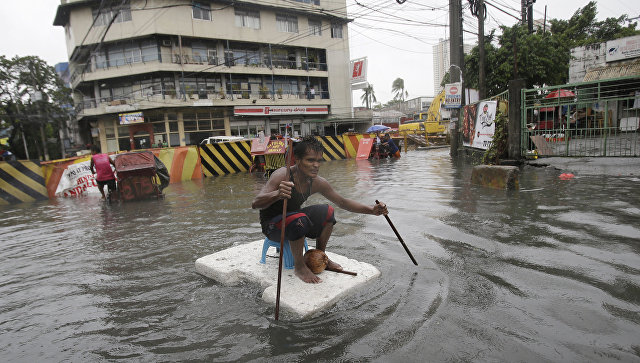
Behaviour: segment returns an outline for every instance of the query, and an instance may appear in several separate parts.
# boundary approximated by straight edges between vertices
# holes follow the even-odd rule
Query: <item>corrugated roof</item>
[[[601,67],[589,70],[585,75],[583,81],[594,81],[627,77],[634,76],[640,76],[640,59],[636,59],[636,60],[630,63]]]

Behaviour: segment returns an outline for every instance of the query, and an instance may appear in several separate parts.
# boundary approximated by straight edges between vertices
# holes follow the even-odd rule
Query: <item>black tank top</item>
[[[269,206],[259,211],[260,215],[260,221],[264,234],[265,232],[270,220],[277,216],[282,214],[284,200],[278,200]],[[287,205],[287,213],[294,211],[300,210],[302,205],[311,194],[312,180],[310,178],[308,192],[305,194],[300,193],[295,186],[292,190],[292,194],[291,199],[288,200]],[[290,181],[293,182],[293,175],[291,172],[290,177]]]

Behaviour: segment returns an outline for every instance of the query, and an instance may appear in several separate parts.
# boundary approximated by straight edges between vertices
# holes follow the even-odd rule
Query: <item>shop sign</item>
[[[328,106],[236,106],[234,109],[234,116],[248,116],[293,115],[315,115],[328,114]]]

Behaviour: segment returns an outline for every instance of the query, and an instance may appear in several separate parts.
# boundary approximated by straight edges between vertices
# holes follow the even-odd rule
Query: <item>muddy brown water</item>
[[[252,198],[265,179],[244,173],[170,185],[163,200],[107,206],[94,196],[0,207],[0,261],[0,351],[5,362],[48,361],[318,361],[640,361],[640,180],[636,177],[579,176],[569,181],[559,179],[560,170],[528,167],[522,170],[520,190],[512,193],[469,185],[471,165],[452,162],[447,150],[411,151],[399,160],[364,161],[344,160],[323,163],[320,171],[342,195],[371,203],[377,198],[389,205],[391,219],[420,265],[414,266],[384,219],[337,210],[338,221],[328,248],[333,252],[373,264],[381,271],[381,277],[314,317],[298,321],[282,313],[279,322],[273,321],[273,307],[261,301],[262,288],[249,282],[228,288],[194,273],[195,259],[240,243],[261,239],[257,211],[249,209]],[[321,202],[323,197],[313,196],[311,202]]]

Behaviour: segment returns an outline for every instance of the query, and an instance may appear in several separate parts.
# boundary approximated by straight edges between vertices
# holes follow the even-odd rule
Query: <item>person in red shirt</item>
[[[111,165],[115,165],[112,159],[107,154],[101,153],[97,145],[91,145],[91,154],[92,154],[90,166],[91,172],[96,175],[95,179],[96,179],[98,187],[103,199],[105,199],[104,186],[107,185],[110,191],[115,191],[116,185],[115,176],[111,167]]]

